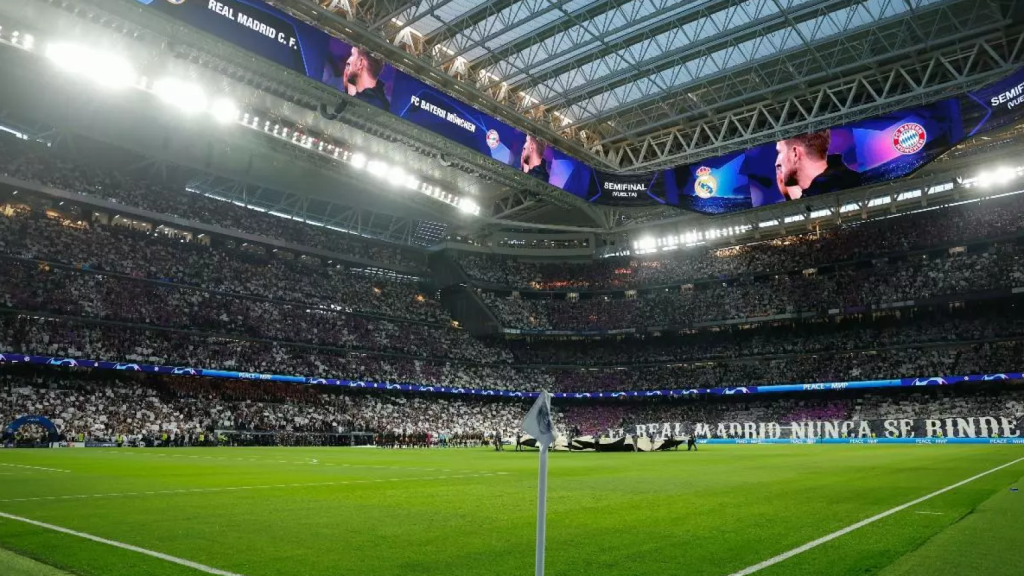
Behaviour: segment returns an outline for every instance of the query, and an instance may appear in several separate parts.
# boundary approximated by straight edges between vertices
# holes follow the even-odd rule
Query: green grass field
[[[157,552],[231,573],[258,576],[526,575],[533,570],[538,453],[495,453],[486,449],[385,451],[370,449],[154,449],[0,450],[0,512]],[[548,575],[725,575],[740,571],[858,522],[1024,456],[1017,446],[753,446],[704,446],[699,453],[676,452],[631,454],[553,453],[550,462],[547,562]],[[1024,564],[1024,492],[1009,491],[1024,474],[1023,460],[756,572],[768,575],[1020,575]],[[16,571],[29,558],[70,573],[85,575],[183,575],[203,572],[151,556],[0,516],[0,547],[18,555],[0,554],[0,574],[53,574],[35,565]]]

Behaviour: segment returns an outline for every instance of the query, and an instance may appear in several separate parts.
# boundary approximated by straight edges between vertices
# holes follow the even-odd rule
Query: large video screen
[[[1024,113],[1024,68],[1007,77],[966,95],[963,100],[965,128],[969,137],[977,133],[1002,128],[1020,120]]]
[[[257,0],[137,0],[147,6],[332,87],[364,103],[400,117],[585,200],[606,205],[649,205],[659,203],[707,214],[725,214],[905,177],[963,140],[965,122],[971,134],[998,126],[1023,111],[1024,78],[1019,74],[972,96],[970,101],[979,103],[962,120],[960,99],[952,99],[799,136],[662,171],[643,174],[616,174],[599,171],[388,64],[371,52],[335,38]]]

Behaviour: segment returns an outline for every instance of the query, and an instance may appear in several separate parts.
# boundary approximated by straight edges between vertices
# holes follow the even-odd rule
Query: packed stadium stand
[[[1024,0],[727,0],[0,0],[0,574],[327,576],[352,570],[380,576],[504,576],[534,574],[716,574],[1017,576],[1024,561],[1019,489],[1024,460]]]
[[[750,245],[565,265],[521,262],[504,257],[453,256],[480,286],[472,290],[506,328],[604,331],[631,328],[638,334],[586,337],[530,335],[473,335],[459,325],[432,285],[424,256],[385,248],[185,191],[156,189],[109,172],[74,165],[30,144],[6,142],[4,174],[175,216],[368,259],[372,267],[234,242],[231,238],[199,237],[172,226],[108,217],[54,205],[44,194],[25,190],[7,197],[0,219],[0,251],[6,272],[0,280],[0,352],[380,382],[512,391],[596,392],[842,381],[1011,372],[1019,369],[1024,333],[1012,288],[1024,285],[1024,266],[1017,240],[1021,225],[1020,196],[1015,195]],[[394,267],[424,267],[421,277],[386,272]],[[554,286],[578,290],[578,299],[541,291]],[[886,311],[885,305],[912,300],[921,304]]]

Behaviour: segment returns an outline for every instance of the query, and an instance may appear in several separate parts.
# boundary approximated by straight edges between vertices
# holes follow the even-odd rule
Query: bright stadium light
[[[462,212],[475,215],[478,215],[480,211],[480,207],[473,199],[468,197],[463,197],[458,202],[458,207]]]
[[[386,163],[379,161],[375,160],[369,162],[366,168],[368,172],[377,177],[382,178],[386,176],[390,170],[390,168]]]
[[[58,42],[47,45],[45,56],[62,69],[70,73],[84,78],[104,87],[111,88],[121,88],[129,86],[135,83],[138,77],[131,64],[126,60],[115,54],[72,43]]]
[[[387,173],[387,178],[389,183],[395,186],[402,186],[407,176],[406,172],[400,168],[394,168]]]
[[[239,113],[239,109],[232,100],[225,97],[222,97],[213,102],[210,108],[210,112],[216,121],[223,124],[234,122],[238,117]]]
[[[411,175],[407,175],[403,183],[405,187],[412,190],[416,190],[420,188],[421,183],[419,179],[413,175],[409,174]]]
[[[1006,167],[1001,167],[994,171],[993,177],[996,183],[1003,184],[1009,183],[1016,178],[1016,174],[1013,169]]]
[[[174,78],[164,78],[154,83],[153,88],[154,93],[163,101],[180,109],[184,112],[189,114],[199,112],[207,109],[207,98],[201,87],[193,83]]]
[[[350,160],[350,164],[354,167],[358,169],[363,169],[367,164],[367,160],[366,156],[361,153],[356,153],[352,155]]]

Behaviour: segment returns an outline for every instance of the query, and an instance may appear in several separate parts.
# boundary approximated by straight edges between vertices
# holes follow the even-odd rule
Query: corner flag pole
[[[535,576],[544,576],[546,525],[546,508],[548,456],[548,444],[541,444],[539,472],[537,528],[536,545]]]
[[[543,576],[544,569],[546,518],[546,505],[549,446],[553,444],[557,437],[551,413],[550,402],[551,397],[549,393],[542,390],[523,421],[523,430],[535,438],[540,447],[540,456],[538,498],[538,507],[535,576]]]

